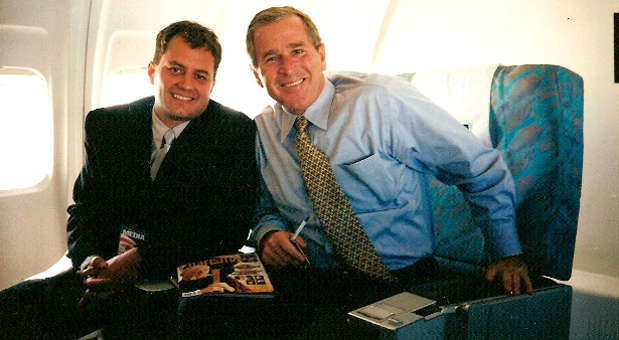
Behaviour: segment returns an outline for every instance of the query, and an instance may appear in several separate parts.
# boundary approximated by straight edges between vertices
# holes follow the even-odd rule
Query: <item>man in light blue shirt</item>
[[[307,132],[313,142],[329,159],[337,180],[380,258],[389,270],[398,271],[432,255],[432,208],[429,193],[429,182],[432,175],[446,184],[457,185],[471,206],[475,220],[481,228],[495,262],[489,266],[486,277],[490,281],[499,276],[506,291],[519,294],[522,280],[528,293],[533,291],[526,267],[518,255],[522,254],[515,226],[513,179],[498,151],[486,147],[448,114],[407,84],[394,78],[375,75],[352,77],[337,75],[325,77],[325,50],[314,24],[306,15],[290,7],[279,7],[258,13],[248,28],[247,43],[257,81],[277,103],[263,111],[256,119],[258,130],[257,156],[262,182],[261,199],[256,217],[256,225],[251,236],[267,265],[276,268],[300,266],[305,259],[289,240],[299,223],[308,216],[308,222],[297,240],[308,256],[313,268],[324,269],[338,268],[337,258],[322,229],[305,189],[296,149],[294,122],[299,115],[311,122]]]

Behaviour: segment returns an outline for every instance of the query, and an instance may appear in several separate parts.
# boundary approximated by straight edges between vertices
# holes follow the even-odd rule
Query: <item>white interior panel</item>
[[[51,92],[53,139],[43,147],[53,148],[54,159],[47,181],[34,189],[0,193],[0,290],[51,266],[65,251],[66,206],[71,202],[71,190],[82,163],[84,113],[102,104],[101,91],[104,77],[120,69],[145,67],[152,58],[155,34],[171,22],[186,19],[211,27],[218,35],[223,48],[223,56],[212,98],[254,117],[270,100],[254,79],[245,50],[245,35],[248,23],[256,12],[272,5],[292,5],[308,13],[317,24],[325,44],[328,71],[342,70],[393,74],[479,65],[544,63],[565,66],[584,78],[584,156],[581,206],[574,265],[579,274],[573,287],[589,294],[590,276],[609,283],[594,292],[599,295],[616,297],[616,280],[619,276],[619,144],[619,84],[613,83],[613,13],[619,12],[617,0],[476,0],[462,1],[440,0],[293,0],[289,1],[223,0],[190,0],[178,1],[156,0],[64,0],[50,1],[28,0],[0,0],[0,66],[22,67],[37,70],[45,79]]]

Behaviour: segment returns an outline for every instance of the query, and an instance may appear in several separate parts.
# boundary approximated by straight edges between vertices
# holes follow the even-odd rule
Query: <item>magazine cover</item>
[[[133,248],[139,247],[141,245],[146,242],[145,237],[146,239],[145,233],[136,226],[134,225],[120,225],[120,235],[118,251],[117,252],[119,255]]]
[[[214,257],[206,260],[188,263],[177,267],[177,282],[183,297],[187,297],[205,294],[244,295],[251,296],[259,294],[263,296],[270,295],[274,290],[264,267],[256,253],[223,255]]]

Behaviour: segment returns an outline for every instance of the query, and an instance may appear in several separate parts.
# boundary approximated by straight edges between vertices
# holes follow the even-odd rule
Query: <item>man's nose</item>
[[[194,81],[193,75],[189,73],[186,73],[182,75],[181,78],[178,83],[178,86],[184,89],[191,89],[193,86],[193,79]]]
[[[280,59],[279,72],[286,75],[291,73],[293,69],[295,62],[293,58],[288,56],[282,56]]]

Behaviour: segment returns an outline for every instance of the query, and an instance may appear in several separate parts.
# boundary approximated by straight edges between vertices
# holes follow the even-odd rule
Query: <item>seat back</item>
[[[516,190],[516,224],[525,258],[531,272],[536,275],[544,275],[563,280],[569,279],[571,275],[580,202],[582,170],[583,138],[583,80],[579,75],[561,66],[539,64],[510,66],[490,65],[474,67],[400,74],[399,77],[417,87],[420,91],[463,123],[472,124],[472,132],[486,144],[497,148],[502,155],[514,178]],[[460,272],[482,272],[490,261],[483,235],[473,220],[469,206],[458,189],[432,178],[431,184],[434,230],[434,253],[440,264]],[[355,72],[343,72],[351,75],[364,76]]]
[[[583,83],[580,76],[563,67],[551,65],[498,66],[492,80],[489,104],[489,129],[492,145],[499,150],[512,173],[516,187],[516,224],[527,264],[532,273],[567,280],[571,274],[580,201],[582,169]],[[481,270],[489,261],[480,229],[473,222],[470,210],[457,188],[433,180],[431,186],[434,208],[435,254],[441,263],[459,270]]]
[[[583,150],[583,82],[580,76],[563,67],[551,65],[521,65],[498,68],[494,76],[490,104],[490,133],[494,147],[500,150],[512,173],[516,186],[516,223],[527,262],[532,271],[563,280],[569,279],[571,274],[579,212],[581,191]]]

